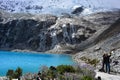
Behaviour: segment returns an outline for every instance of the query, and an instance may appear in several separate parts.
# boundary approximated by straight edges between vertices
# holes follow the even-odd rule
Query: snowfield
[[[87,14],[85,13],[89,14],[93,12],[100,11],[108,10],[113,9],[120,9],[120,0],[0,0],[0,9],[5,10],[11,12],[20,12],[25,13],[23,12],[27,13],[25,12],[30,13],[49,13],[56,14],[67,13],[71,13],[71,12],[75,6],[84,6],[85,10],[83,13],[83,14]]]

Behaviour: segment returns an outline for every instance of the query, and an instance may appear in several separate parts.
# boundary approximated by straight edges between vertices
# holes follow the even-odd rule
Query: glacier
[[[70,12],[74,10],[72,9],[76,6],[84,6],[85,10],[83,13],[83,14],[87,14],[98,11],[112,10],[116,9],[120,9],[120,1],[118,0],[0,0],[0,9],[5,10],[10,12],[19,13],[19,12],[24,13],[40,13],[48,14],[50,13],[55,14],[68,13],[72,13]]]

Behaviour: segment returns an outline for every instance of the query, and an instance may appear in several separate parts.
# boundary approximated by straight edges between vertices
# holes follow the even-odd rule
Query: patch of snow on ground
[[[101,77],[101,80],[120,80],[120,75],[114,75],[102,72],[95,71],[96,73],[95,79],[96,78]]]

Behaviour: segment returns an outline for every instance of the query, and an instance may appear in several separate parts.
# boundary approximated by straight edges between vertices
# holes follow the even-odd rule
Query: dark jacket
[[[105,63],[110,63],[110,59],[111,55],[105,55],[103,59],[104,63],[107,64]]]

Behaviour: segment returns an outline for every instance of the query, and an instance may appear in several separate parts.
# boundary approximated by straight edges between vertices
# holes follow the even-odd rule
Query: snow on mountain
[[[71,10],[72,12],[74,6],[84,6],[85,10],[83,13],[91,13],[95,11],[101,10],[105,10],[109,9],[118,8],[119,10],[120,6],[120,0],[0,0],[0,9],[9,11],[10,12],[20,12],[35,13],[51,13],[56,14],[67,13],[71,13]]]

